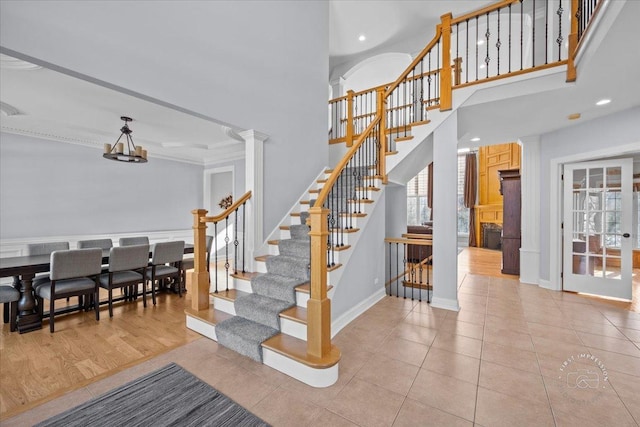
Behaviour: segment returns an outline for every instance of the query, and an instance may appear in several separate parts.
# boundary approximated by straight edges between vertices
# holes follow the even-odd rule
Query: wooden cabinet
[[[520,262],[521,230],[521,192],[520,173],[519,169],[499,170],[498,172],[500,180],[500,191],[503,197],[502,250],[502,274],[508,274],[519,275],[520,271]]]
[[[478,246],[482,247],[482,223],[487,223],[502,224],[503,220],[503,213],[502,215],[503,203],[500,188],[499,170],[520,169],[521,150],[519,144],[515,143],[508,143],[481,147],[480,146],[478,154],[479,159],[478,170],[478,203],[475,207],[475,227],[476,239]]]

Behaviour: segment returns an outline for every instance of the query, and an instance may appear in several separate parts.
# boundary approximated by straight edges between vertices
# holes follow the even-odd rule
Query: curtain
[[[430,220],[433,220],[433,162],[432,162],[428,165],[427,190],[427,205],[430,209]]]
[[[477,247],[477,237],[475,231],[475,211],[474,207],[476,202],[477,184],[477,172],[476,153],[467,153],[465,160],[464,198],[464,206],[469,209],[469,247]]]

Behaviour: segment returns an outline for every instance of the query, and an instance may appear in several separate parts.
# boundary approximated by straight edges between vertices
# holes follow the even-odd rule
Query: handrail
[[[248,200],[250,199],[252,194],[251,191],[249,191],[246,193],[237,200],[228,208],[224,211],[218,215],[214,216],[209,216],[201,217],[200,220],[202,222],[218,222],[222,220],[231,215],[234,211]]]
[[[386,238],[383,240],[387,243],[409,244],[421,246],[432,246],[433,244],[432,240],[428,239],[403,238]]]
[[[238,273],[238,267],[240,263],[244,274],[244,262],[245,210],[242,210],[242,258],[241,262],[238,251],[240,244],[238,233],[238,211],[251,198],[252,192],[248,191],[219,215],[207,217],[207,209],[196,209],[192,211],[194,219],[193,225],[194,235],[194,270],[191,275],[192,281],[192,309],[197,311],[209,309],[210,276],[206,261],[207,247],[206,243],[207,235],[207,223],[212,222],[214,226],[213,241],[211,249],[215,254],[214,269],[213,275],[215,283],[215,292],[218,292],[218,264],[217,260],[218,246],[218,233],[217,226],[220,221],[225,221],[224,234],[225,232],[224,245],[225,250],[224,257],[226,287],[228,291],[230,272],[229,244],[233,245],[232,249],[234,253],[233,262],[234,272]],[[229,219],[235,212],[235,225],[232,230],[233,236],[232,242],[229,235]]]
[[[381,112],[377,112],[376,116],[370,124],[360,136],[356,140],[352,146],[333,170],[333,171],[325,183],[316,200],[314,207],[321,208],[325,202],[333,186],[337,180],[340,174],[362,145],[367,136],[380,121]]]
[[[471,12],[456,18],[452,19],[451,23],[452,25],[460,23],[474,18],[500,9],[511,4],[520,2],[520,0],[501,0],[494,4],[485,7],[476,11]]]
[[[436,35],[416,57],[400,76],[388,87],[385,93],[385,99],[389,96],[409,74],[431,50],[436,44],[440,40],[442,27],[440,23],[436,27]]]

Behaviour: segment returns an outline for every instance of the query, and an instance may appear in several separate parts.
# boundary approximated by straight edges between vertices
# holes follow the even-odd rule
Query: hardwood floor
[[[0,420],[4,420],[61,396],[70,391],[80,389],[175,349],[182,348],[188,343],[198,340],[201,336],[185,327],[184,308],[191,304],[189,294],[181,298],[174,294],[161,294],[155,307],[150,302],[145,310],[140,300],[136,303],[119,303],[114,306],[114,317],[109,319],[107,307],[102,307],[100,321],[96,323],[93,312],[73,313],[56,318],[56,333],[49,334],[46,319],[41,330],[24,334],[10,333],[8,324],[2,326],[0,338]],[[500,274],[500,252],[486,249],[466,248],[458,256],[459,281],[475,279],[469,276],[483,276],[513,279],[518,277]],[[631,304],[618,301],[600,300],[615,307],[640,312],[638,301],[640,297],[640,270],[634,270],[634,299]]]
[[[9,325],[3,325],[0,337],[0,420],[16,414],[75,389],[197,339],[201,336],[185,328],[184,304],[191,302],[189,298],[181,298],[177,295],[165,293],[159,295],[157,305],[153,306],[149,299],[146,310],[140,299],[133,303],[118,303],[114,305],[114,316],[110,319],[106,305],[101,307],[100,322],[96,322],[94,311],[56,316],[56,332],[50,335],[46,319],[41,330],[23,334],[9,333]]]

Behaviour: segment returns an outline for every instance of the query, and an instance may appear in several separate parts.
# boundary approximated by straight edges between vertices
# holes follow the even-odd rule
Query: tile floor
[[[467,274],[462,281],[459,294],[461,309],[458,313],[435,309],[425,303],[386,297],[341,331],[333,340],[342,350],[339,381],[327,389],[314,389],[228,350],[205,338],[200,339],[2,422],[3,427],[30,425],[170,362],[174,361],[238,402],[274,426],[432,426],[637,426],[640,421],[640,313],[617,308],[602,301],[573,294],[548,291],[509,279]]]

